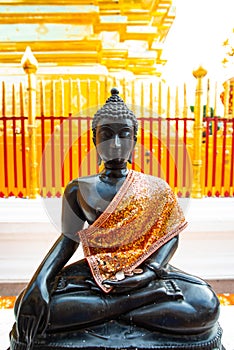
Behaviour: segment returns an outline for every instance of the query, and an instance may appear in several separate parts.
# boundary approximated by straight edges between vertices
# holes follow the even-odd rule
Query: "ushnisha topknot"
[[[92,123],[92,128],[94,139],[96,136],[96,128],[100,120],[106,117],[110,118],[114,120],[128,119],[132,120],[134,128],[134,135],[136,138],[138,127],[138,123],[135,115],[134,114],[127,106],[119,95],[119,92],[117,88],[112,88],[111,91],[111,96],[107,99],[105,104],[94,114],[94,117]]]

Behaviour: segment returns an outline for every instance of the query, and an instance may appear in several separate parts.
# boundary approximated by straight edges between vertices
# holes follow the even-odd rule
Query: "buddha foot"
[[[32,350],[87,350],[99,350],[103,349],[108,350],[146,350],[150,349],[177,350],[226,350],[222,347],[221,340],[222,331],[218,323],[213,328],[213,329],[198,335],[175,335],[158,332],[151,332],[143,328],[128,325],[115,321],[110,321],[101,325],[80,330],[46,334],[42,336],[38,336],[35,340]],[[15,330],[13,329],[11,335],[11,349],[21,349],[19,348],[14,336]]]

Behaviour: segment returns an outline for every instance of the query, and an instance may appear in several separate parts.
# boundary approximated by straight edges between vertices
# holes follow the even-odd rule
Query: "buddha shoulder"
[[[76,178],[70,181],[67,185],[65,191],[67,193],[77,191],[84,186],[86,186],[85,187],[94,185],[96,183],[97,175],[89,175],[91,176],[87,176]]]

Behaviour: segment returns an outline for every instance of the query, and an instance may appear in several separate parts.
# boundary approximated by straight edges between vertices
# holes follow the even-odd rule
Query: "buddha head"
[[[126,105],[119,95],[119,91],[114,87],[111,91],[111,95],[103,106],[96,112],[92,123],[93,141],[96,147],[98,156],[98,164],[100,165],[102,160],[106,165],[110,164],[121,165],[130,162],[131,164],[132,154],[137,138],[138,123],[135,115]]]

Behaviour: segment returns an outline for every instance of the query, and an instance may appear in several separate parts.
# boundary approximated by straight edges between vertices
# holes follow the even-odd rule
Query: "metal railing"
[[[2,105],[0,120],[0,157],[2,164],[0,171],[0,197],[13,196],[35,198],[39,193],[43,196],[61,196],[66,185],[72,178],[97,172],[96,152],[92,142],[91,122],[93,113],[104,103],[112,86],[120,87],[121,95],[138,117],[139,123],[138,140],[134,154],[132,168],[150,174],[164,178],[170,185],[178,196],[200,198],[204,196],[233,196],[234,166],[234,119],[226,105],[230,103],[228,94],[229,88],[225,87],[224,96],[224,117],[210,117],[209,112],[209,96],[207,96],[206,109],[207,113],[204,117],[202,100],[203,92],[203,81],[206,71],[201,67],[192,73],[197,80],[195,98],[194,115],[189,117],[186,86],[183,91],[183,107],[179,109],[178,90],[176,90],[175,105],[172,110],[169,87],[164,95],[161,82],[147,81],[130,81],[107,77],[96,80],[75,78],[50,80],[40,79],[36,82],[37,62],[28,49],[21,63],[28,78],[26,83],[20,82],[17,89],[16,84],[8,85],[3,81],[1,92]]]

